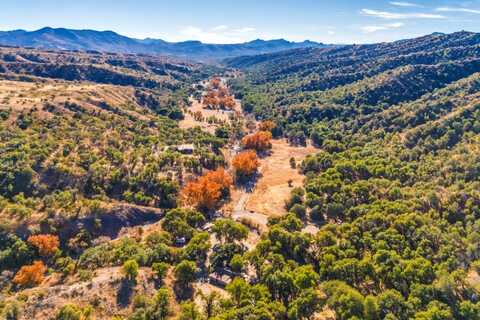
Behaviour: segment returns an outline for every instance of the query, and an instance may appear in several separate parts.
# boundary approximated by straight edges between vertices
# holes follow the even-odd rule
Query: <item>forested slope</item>
[[[284,225],[270,234],[261,248],[262,264],[274,263],[278,258],[266,253],[272,250],[286,259],[292,259],[301,264],[312,264],[318,273],[327,297],[327,305],[334,309],[338,319],[477,319],[478,309],[476,282],[471,280],[480,257],[479,227],[480,207],[478,153],[480,140],[479,55],[480,36],[474,33],[460,32],[451,35],[435,34],[416,39],[371,45],[347,46],[342,48],[294,50],[270,55],[232,59],[226,62],[229,66],[242,69],[246,76],[231,82],[238,95],[243,97],[246,108],[259,119],[274,121],[278,125],[273,134],[287,137],[291,143],[303,145],[309,139],[322,150],[302,162],[301,170],[306,176],[303,190],[296,191],[288,205],[300,219],[311,219],[322,225],[320,231],[306,241],[308,247],[298,251],[298,242],[285,241],[291,231]]]

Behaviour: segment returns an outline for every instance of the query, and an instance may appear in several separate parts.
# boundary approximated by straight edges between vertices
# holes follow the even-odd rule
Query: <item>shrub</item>
[[[122,267],[122,271],[125,275],[127,279],[133,281],[137,277],[138,273],[139,266],[136,260],[128,260],[126,261],[125,261]]]
[[[153,263],[152,268],[152,269],[159,280],[162,281],[165,277],[169,268],[169,266],[167,263],[161,262],[156,262],[158,263]]]
[[[32,245],[37,248],[40,255],[45,256],[50,256],[56,253],[58,249],[60,244],[58,236],[46,234],[42,234],[38,235],[34,235],[29,237],[27,241]]]
[[[34,286],[39,284],[43,281],[44,277],[44,273],[48,270],[42,261],[36,261],[31,265],[22,266],[15,276],[13,280],[14,283],[21,286]]]

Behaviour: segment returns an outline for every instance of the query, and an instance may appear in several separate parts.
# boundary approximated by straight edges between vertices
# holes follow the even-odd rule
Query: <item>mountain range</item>
[[[120,53],[155,54],[175,56],[201,61],[217,60],[230,57],[271,53],[285,50],[312,47],[325,47],[324,44],[310,41],[298,42],[291,42],[283,39],[271,40],[256,40],[244,43],[232,44],[207,44],[199,41],[169,42],[158,39],[140,39],[130,38],[111,31],[79,30],[46,27],[35,31],[17,30],[0,32],[0,45],[30,47],[43,49],[93,51]]]

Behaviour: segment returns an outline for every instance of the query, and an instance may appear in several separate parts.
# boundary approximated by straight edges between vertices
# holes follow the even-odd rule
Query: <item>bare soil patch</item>
[[[259,171],[261,175],[252,194],[248,198],[245,208],[247,211],[251,211],[268,216],[278,216],[286,213],[284,206],[285,200],[289,198],[292,187],[301,187],[303,184],[304,176],[299,173],[298,169],[293,169],[290,164],[290,160],[293,156],[298,166],[304,159],[308,155],[319,151],[311,145],[304,147],[290,146],[286,140],[272,140],[272,146],[271,155],[262,159]],[[291,186],[289,186],[289,180],[291,180]]]
[[[88,110],[98,110],[98,106],[102,103],[106,103],[111,106],[123,106],[130,105],[132,109],[122,108],[123,111],[140,119],[146,120],[147,116],[143,115],[144,111],[136,106],[133,88],[99,84],[66,82],[62,81],[28,82],[0,80],[0,109],[5,109],[10,108],[15,112],[28,111],[32,109],[36,109],[40,116],[51,117],[52,115],[48,112],[43,111],[43,107],[47,103],[54,105],[62,105],[67,102],[77,104]]]
[[[66,279],[64,283],[56,283],[58,279],[57,275],[53,275],[45,280],[44,284],[36,288],[24,290],[20,293],[28,298],[22,307],[22,313],[20,319],[53,319],[60,308],[67,304],[73,304],[81,306],[85,306],[94,304],[98,306],[95,313],[96,319],[110,319],[114,316],[126,316],[131,313],[133,297],[137,294],[141,294],[149,296],[153,296],[156,291],[156,287],[151,272],[149,268],[142,268],[139,272],[136,283],[126,283],[120,267],[97,269],[93,278],[88,281],[80,281],[74,277]]]

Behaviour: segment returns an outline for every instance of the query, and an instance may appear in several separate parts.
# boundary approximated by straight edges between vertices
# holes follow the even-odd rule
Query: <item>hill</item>
[[[478,148],[480,140],[480,67],[479,63],[480,35],[476,33],[460,32],[451,34],[436,34],[396,42],[322,49],[301,49],[250,57],[240,57],[225,61],[227,66],[242,69],[246,76],[230,81],[238,96],[243,99],[244,107],[257,119],[275,122],[274,136],[283,137],[295,145],[305,145],[310,141],[319,148],[318,152],[307,157],[300,167],[306,178],[302,189],[294,192],[288,206],[303,221],[317,221],[321,228],[311,243],[309,254],[301,254],[276,234],[270,233],[271,246],[262,248],[262,253],[272,250],[301,264],[302,257],[317,268],[323,283],[326,303],[340,319],[431,319],[436,318],[469,319],[466,305],[478,307],[476,296],[478,289],[477,268],[479,256],[477,232],[479,226],[478,213],[480,176],[478,168]],[[274,258],[265,254],[261,264],[271,264]],[[451,290],[446,288],[445,283],[452,284]],[[275,241],[283,243],[280,250]]]
[[[155,39],[135,39],[120,35],[111,31],[79,30],[46,27],[35,31],[17,30],[0,32],[0,45],[28,47],[56,50],[76,50],[87,51],[91,50],[103,52],[124,53],[134,53],[167,55],[188,58],[196,60],[211,61],[229,57],[267,53],[297,48],[325,46],[323,44],[307,41],[299,43],[286,41],[282,39],[266,41],[262,40],[255,40],[250,42],[235,44],[205,44],[198,41],[188,41],[176,43]]]

